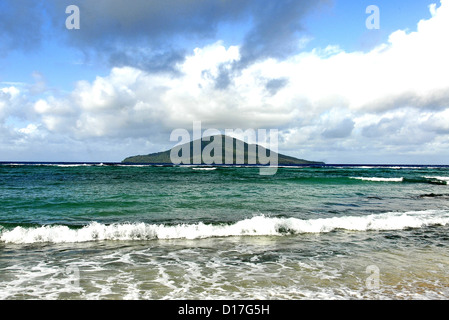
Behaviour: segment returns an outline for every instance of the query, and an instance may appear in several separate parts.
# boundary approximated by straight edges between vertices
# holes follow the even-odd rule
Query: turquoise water
[[[257,167],[179,167],[64,164],[2,164],[0,171],[0,299],[442,299],[449,299],[448,254],[449,236],[449,167],[353,166],[294,167],[279,168],[275,176],[261,176]]]

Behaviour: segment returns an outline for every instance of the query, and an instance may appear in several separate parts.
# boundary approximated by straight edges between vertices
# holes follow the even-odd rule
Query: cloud
[[[44,21],[41,6],[39,1],[21,0],[5,0],[0,3],[0,54],[6,55],[11,50],[22,50],[26,51],[40,46]]]
[[[423,116],[423,121],[422,125],[423,129],[424,129],[431,132],[435,132],[442,135],[449,135],[449,108],[445,109],[445,110],[434,113],[429,113]]]
[[[218,74],[216,78],[215,79],[215,88],[218,89],[226,89],[230,85],[232,81],[231,78],[232,78],[230,70],[232,66],[228,63],[226,64],[224,63],[219,66],[218,67]]]
[[[80,8],[80,30],[69,30],[65,29],[65,21],[69,15],[65,13],[66,7],[75,3],[71,0],[52,0],[41,2],[30,0],[4,0],[0,6],[0,34],[3,40],[0,49],[6,52],[10,50],[29,50],[37,47],[48,37],[62,41],[84,53],[87,60],[96,59],[115,67],[131,66],[153,72],[167,71],[176,73],[176,65],[182,62],[187,50],[193,50],[191,42],[200,43],[214,41],[222,29],[230,25],[241,25],[243,32],[242,57],[239,61],[240,69],[256,60],[270,57],[283,58],[297,51],[301,38],[299,34],[303,29],[301,21],[311,9],[326,1],[260,0],[172,0],[158,1],[136,0],[78,0],[75,4]]]
[[[272,79],[268,81],[267,82],[265,86],[266,90],[272,95],[275,95],[277,92],[288,84],[288,79],[286,78],[280,78],[276,79]]]
[[[390,136],[394,135],[402,127],[403,121],[400,119],[395,119],[381,118],[377,123],[366,126],[362,129],[362,135],[369,138],[380,138],[386,136],[384,135]]]
[[[0,88],[0,123],[4,122],[8,117],[17,113],[16,108],[18,108],[22,102],[20,89],[14,86],[10,86],[8,87]]]
[[[355,124],[353,120],[349,118],[346,118],[339,122],[331,125],[330,126],[326,126],[322,134],[325,138],[344,138],[350,136],[354,128],[354,124]]]
[[[243,43],[241,46],[241,53],[242,57],[237,64],[240,68],[244,67],[260,59],[273,58],[280,59],[284,59],[293,54],[298,52],[301,47],[302,42],[300,34],[304,29],[301,22],[306,15],[314,8],[325,1],[296,1],[292,0],[282,1],[267,1],[259,1],[261,5],[255,7],[253,13],[253,27],[246,35]]]
[[[121,52],[123,47],[139,48],[143,46],[150,49],[150,53],[143,53],[141,56],[153,61],[162,55],[152,52],[164,48],[166,49],[161,52],[171,57],[176,56],[175,62],[180,62],[180,56],[175,54],[180,49],[175,44],[192,38],[200,41],[204,39],[214,39],[223,24],[238,24],[247,25],[247,30],[241,48],[242,57],[239,61],[239,65],[245,66],[259,59],[270,57],[283,58],[296,52],[299,46],[300,40],[299,34],[303,29],[301,21],[311,9],[323,2],[308,0],[304,1],[282,0],[278,1],[264,0],[231,0],[225,1],[179,0],[157,1],[135,0],[131,2],[125,0],[103,1],[89,1],[85,0],[78,3],[83,14],[82,28],[78,32],[68,34],[75,45],[90,48],[113,49],[117,52]],[[166,65],[173,66],[169,58]],[[130,63],[131,66],[141,67],[143,66]],[[141,58],[138,52],[137,59]],[[135,49],[132,54],[136,55]]]
[[[130,66],[145,70],[149,72],[169,72],[173,74],[178,74],[177,65],[183,61],[185,57],[185,51],[181,49],[168,48],[161,52],[154,50],[152,52],[148,52],[148,50],[141,50],[134,48],[130,48],[126,49],[114,49],[114,51],[109,52],[108,63],[113,66],[118,67],[123,67]]]
[[[239,83],[223,91],[216,87],[216,78],[222,66],[239,59],[238,47],[226,48],[219,42],[212,45],[196,49],[192,55],[188,56],[180,67],[182,76],[172,77],[168,74],[152,73],[132,67],[113,68],[108,76],[98,77],[93,82],[79,81],[72,92],[64,96],[56,96],[50,95],[35,102],[31,113],[38,117],[46,130],[55,134],[64,134],[79,139],[127,137],[151,137],[158,132],[168,132],[178,127],[191,128],[193,120],[201,120],[204,125],[221,129],[237,127],[245,128],[252,127],[272,127],[287,124],[295,108],[291,105],[285,105],[283,112],[264,99],[266,91],[265,86],[258,86],[259,79],[252,74],[245,75],[238,79]],[[276,86],[285,85],[285,80]]]
[[[370,125],[361,126],[361,136],[369,139],[367,140],[377,144],[381,143],[385,146],[404,146],[408,147],[422,145],[432,142],[436,138],[438,134],[434,129],[426,126],[427,119],[431,113],[420,111],[416,109],[405,108],[387,112],[383,114],[370,117]]]

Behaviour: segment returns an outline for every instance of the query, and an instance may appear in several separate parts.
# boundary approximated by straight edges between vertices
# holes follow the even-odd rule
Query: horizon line
[[[134,163],[126,162],[104,161],[0,161],[0,165],[29,164],[31,165],[36,164],[49,164],[47,165],[56,164],[69,164],[104,165],[122,165],[127,166],[140,165],[157,166],[155,165],[178,166],[205,166],[209,167],[218,166],[262,166],[258,164],[184,164],[162,163]],[[316,164],[293,164],[295,165],[283,164],[277,166],[279,167],[283,167],[312,166],[316,167],[323,166],[364,166],[383,167],[387,166],[392,167],[439,167],[449,167],[449,164],[409,164],[387,163],[380,164],[366,163],[353,163],[355,164],[347,163],[320,163]]]

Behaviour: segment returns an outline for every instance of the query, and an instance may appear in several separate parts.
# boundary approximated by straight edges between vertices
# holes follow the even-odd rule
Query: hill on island
[[[187,152],[187,157],[184,158],[183,164],[194,164],[199,165],[212,164],[205,159],[205,153],[211,157],[215,156],[216,148],[221,148],[217,154],[220,160],[219,154],[221,150],[221,162],[214,162],[214,164],[260,164],[265,165],[267,162],[260,161],[260,154],[272,159],[277,156],[277,165],[320,165],[324,162],[310,161],[296,158],[274,152],[259,145],[254,144],[250,144],[238,139],[223,135],[210,136],[210,141],[204,141],[201,139],[195,140],[175,147],[169,150],[145,155],[139,155],[128,157],[121,162],[127,164],[174,164],[170,156],[174,154],[181,157],[183,150]],[[202,153],[196,152],[202,156],[201,159],[194,157],[194,148],[199,149],[199,145]],[[232,148],[230,148],[230,142],[232,139]],[[232,163],[230,163],[229,159],[232,159]],[[216,143],[213,145],[209,144]]]

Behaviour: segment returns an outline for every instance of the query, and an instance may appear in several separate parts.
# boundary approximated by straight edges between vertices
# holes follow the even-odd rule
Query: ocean
[[[274,176],[260,176],[258,167],[244,166],[217,166],[213,167],[101,164],[1,163],[0,168],[0,299],[122,299],[181,300],[230,299],[296,300],[307,299],[388,299],[449,299],[449,166],[403,166],[337,165],[280,167]]]

